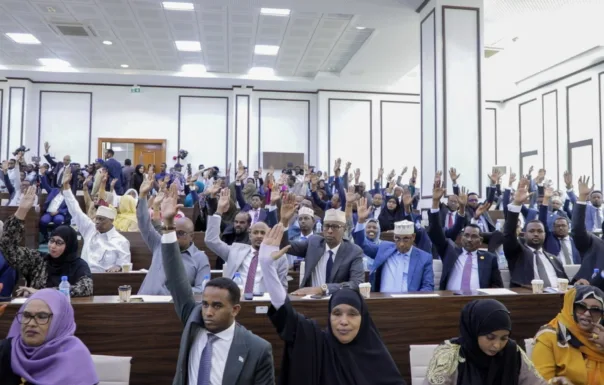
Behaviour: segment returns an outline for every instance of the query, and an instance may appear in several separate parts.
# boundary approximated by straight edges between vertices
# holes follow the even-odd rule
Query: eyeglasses
[[[177,231],[176,232],[177,237],[183,237],[191,233],[181,230],[179,230]]]
[[[17,320],[20,324],[29,324],[33,318],[35,320],[36,324],[40,325],[44,325],[49,322],[53,315],[52,313],[41,312],[33,314],[28,312],[18,312],[16,316]]]
[[[588,307],[585,303],[581,302],[578,302],[574,304],[575,311],[578,315],[582,315],[586,312],[589,311],[590,314],[593,320],[597,321],[597,320],[601,319],[604,311],[602,308],[596,307]]]
[[[341,229],[345,226],[334,224],[325,224],[324,227],[325,230],[332,230],[336,231]]]
[[[63,240],[54,238],[50,238],[48,242],[50,244],[56,244],[57,246],[61,246],[65,245],[65,242]]]

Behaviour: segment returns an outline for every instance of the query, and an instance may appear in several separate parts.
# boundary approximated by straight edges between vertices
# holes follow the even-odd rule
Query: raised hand
[[[217,206],[216,213],[218,214],[222,214],[229,210],[230,204],[230,196],[231,192],[229,188],[227,188],[229,187],[225,188],[220,191],[220,195]]]
[[[68,190],[71,188],[70,183],[71,183],[72,175],[71,166],[66,166],[63,175],[63,190]],[[103,184],[102,188],[105,188],[105,185]],[[106,178],[105,181],[103,182],[106,182]]]
[[[402,170],[400,175],[402,176],[408,171],[408,167],[406,166],[404,166]]]
[[[539,184],[543,182],[546,174],[546,170],[544,169],[539,169],[538,174],[536,178],[536,182]]]
[[[149,173],[151,174],[144,175],[143,181],[139,189],[139,193],[141,197],[146,197],[152,189],[155,178],[153,173]]]
[[[101,182],[103,186],[105,186],[107,182],[109,176],[106,170],[103,169],[101,172]],[[65,180],[65,177],[63,177],[63,180]]]
[[[442,180],[442,171],[437,171],[434,178],[434,185],[436,186],[437,184],[441,185],[440,184]]]
[[[513,183],[516,181],[516,177],[517,177],[516,173],[512,172],[512,170],[510,167],[509,183],[509,187],[512,187]]]
[[[271,246],[280,246],[284,230],[284,226],[280,223],[272,227],[265,236],[263,240],[262,245]]]
[[[396,174],[396,172],[393,168],[389,174],[388,173],[387,180],[391,180]]]
[[[210,195],[212,196],[219,192],[221,188],[221,184],[220,181],[216,181],[216,182],[206,190],[206,195]]]
[[[578,182],[579,196],[579,200],[583,201],[587,201],[594,188],[594,187],[593,183],[590,188],[590,177],[583,176],[579,178]]]
[[[411,206],[413,202],[413,198],[409,191],[407,189],[403,194],[402,200],[403,202],[404,207],[408,208],[409,207]]]
[[[462,174],[458,174],[456,168],[452,168],[454,167],[450,168],[449,173],[450,178],[453,184],[457,184],[457,181],[461,175]]]
[[[158,210],[161,206],[161,202],[162,203],[166,195],[165,192],[159,192],[154,198],[152,206],[158,208]]]
[[[501,176],[501,172],[498,170],[494,170],[492,174],[488,174],[488,176],[490,179],[492,184],[494,185],[498,183],[499,179]]]
[[[476,209],[475,214],[475,219],[476,219],[480,218],[483,214],[489,210],[491,206],[491,203],[489,202],[482,204]]]
[[[271,191],[270,204],[273,205],[273,206],[277,204],[280,199],[281,201],[281,193],[279,188],[273,188]]]
[[[345,169],[346,172],[348,172],[348,170],[349,170],[351,166],[351,162],[347,161],[349,162],[346,162]]]
[[[281,223],[285,225],[288,224],[291,219],[294,215],[296,208],[296,202],[295,197],[297,196],[293,193],[289,193],[283,197],[280,212]]]
[[[36,192],[36,188],[35,186],[31,186],[27,189],[26,193],[21,196],[20,205],[19,203],[19,208],[22,209],[29,211],[33,206],[35,202]]]
[[[354,175],[355,179],[359,179],[360,178],[360,174],[361,174],[360,168],[357,168],[355,171]]]
[[[458,196],[458,203],[460,207],[464,207],[467,205],[468,195],[467,196],[468,191],[467,188],[462,186],[460,189],[460,192]]]
[[[519,184],[519,186],[514,195],[514,205],[515,205],[519,206],[524,204],[524,203],[530,195],[529,191],[528,190],[528,185],[523,183],[523,180],[527,180],[524,177]]]
[[[50,149],[50,145],[49,142],[46,141],[44,144],[45,153],[48,154]]]
[[[367,206],[367,199],[363,197],[361,197],[357,205],[357,210],[358,222],[360,223],[364,223],[367,219],[368,218],[370,213],[370,209]]]
[[[573,185],[572,180],[572,175],[568,170],[564,172],[564,179],[566,186],[566,187],[568,190],[572,189]]]
[[[383,176],[384,170],[383,168],[379,168],[378,170],[378,174],[377,179],[381,179]]]
[[[440,179],[442,175],[442,172],[438,171],[436,174],[434,183],[432,199],[434,201],[440,201],[446,192],[446,188],[444,184]]]
[[[9,169],[8,170],[9,165],[8,167],[8,161],[4,160],[6,161],[2,161],[2,170],[5,175],[7,174]]]
[[[534,166],[530,166],[529,170],[528,171],[528,175],[529,177],[532,173],[534,169]]]
[[[355,186],[351,185],[350,185],[346,193],[346,201],[350,203],[351,203],[357,199],[358,197],[355,191]]]
[[[161,202],[161,212],[164,223],[173,221],[179,209],[184,205],[178,204],[178,190],[176,184],[172,184],[166,193],[165,196]]]
[[[546,198],[548,199],[552,197],[554,193],[554,191],[552,187],[546,187],[544,190],[544,199]]]

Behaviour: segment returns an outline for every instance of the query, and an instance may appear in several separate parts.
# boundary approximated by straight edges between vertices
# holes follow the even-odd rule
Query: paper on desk
[[[255,301],[270,301],[270,295],[268,293],[264,293],[262,296],[254,296],[252,300]]]
[[[138,270],[133,270],[132,273],[148,273],[148,270],[146,269],[142,269]]]
[[[23,297],[21,298],[15,298],[11,300],[11,303],[14,304],[24,304],[27,300],[28,298]]]
[[[317,298],[312,298],[313,295],[307,295],[301,298],[302,299],[315,299]],[[326,299],[324,300],[330,299],[331,296],[324,296],[326,297],[322,297],[321,299]]]
[[[438,297],[441,295],[434,293],[430,293],[428,294],[391,294],[391,297],[394,298],[415,298],[434,297]]]
[[[503,288],[490,288],[492,289],[486,288],[483,288],[476,290],[480,293],[490,295],[516,295],[517,293],[507,289]]]
[[[143,302],[148,303],[168,303],[172,301],[172,297],[170,296],[154,295],[139,295],[138,296],[134,296],[130,297],[133,299],[137,298],[142,299]]]

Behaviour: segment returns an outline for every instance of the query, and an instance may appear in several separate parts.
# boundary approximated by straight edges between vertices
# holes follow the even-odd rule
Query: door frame
[[[161,145],[160,158],[159,164],[166,162],[166,151],[167,141],[164,139],[152,139],[130,138],[98,138],[98,151],[97,153],[99,157],[103,157],[102,148],[102,142],[118,142],[138,144],[152,144]]]

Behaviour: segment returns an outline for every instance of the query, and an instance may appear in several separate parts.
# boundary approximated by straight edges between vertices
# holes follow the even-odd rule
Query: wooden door
[[[134,157],[133,162],[135,164],[142,164],[146,167],[150,164],[154,164],[157,172],[159,172],[160,167],[161,163],[165,161],[164,157],[165,157],[161,144],[155,144],[135,143]]]

